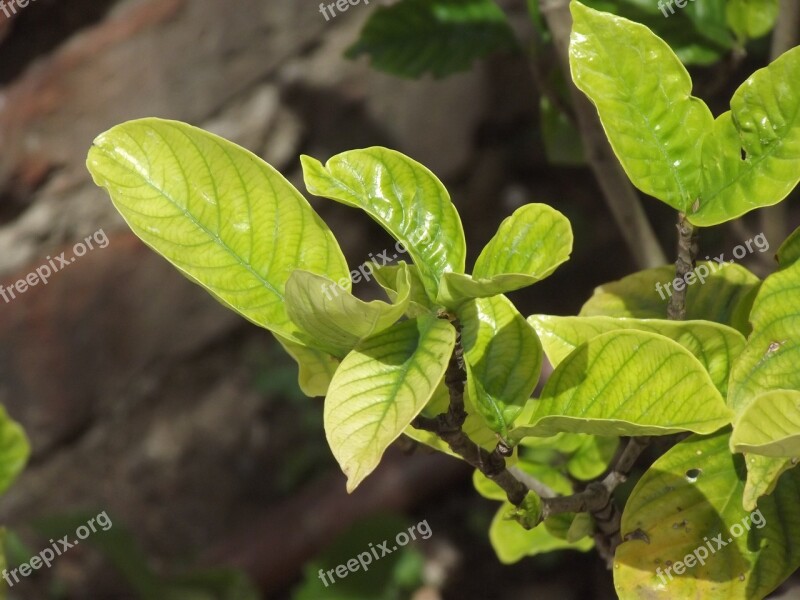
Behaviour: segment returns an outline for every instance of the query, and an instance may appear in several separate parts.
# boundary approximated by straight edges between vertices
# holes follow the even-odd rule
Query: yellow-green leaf
[[[647,331],[660,334],[676,342],[691,352],[704,366],[718,390],[724,395],[727,391],[728,378],[733,360],[739,356],[745,345],[745,338],[738,331],[723,325],[706,321],[674,321],[651,319],[636,319],[604,317],[564,317],[544,315],[534,315],[528,319],[538,334],[550,362],[555,367],[579,345],[603,333],[622,330]]]
[[[757,396],[743,412],[737,421],[731,440],[731,451],[736,452],[748,452],[765,456],[790,458],[800,456],[800,391],[792,390],[772,390]]]
[[[417,162],[398,152],[379,147],[348,151],[333,157],[323,166],[319,161],[307,156],[301,157],[306,185],[311,193],[362,209],[407,249],[419,271],[428,297],[435,300],[440,278],[446,272],[464,272],[466,249],[462,223],[447,191],[434,174]]]
[[[658,198],[678,210],[685,211],[691,206],[701,189],[700,154],[703,136],[713,122],[712,114],[703,101],[691,95],[692,83],[689,75],[682,63],[666,43],[645,26],[611,14],[591,9],[577,2],[572,2],[573,27],[569,51],[570,64],[574,81],[596,106],[604,129],[612,147],[633,184],[644,192]]]
[[[487,425],[494,431],[504,436],[531,395],[538,381],[542,360],[542,349],[535,332],[504,295],[468,301],[457,313],[462,326],[462,340],[467,377],[466,401],[486,420]]]
[[[603,435],[663,435],[684,431],[711,433],[731,422],[731,413],[703,366],[689,351],[666,337],[648,332],[627,330],[602,334],[580,345],[556,368],[544,388],[540,399],[533,402],[533,411],[525,425],[520,419],[519,426],[510,433],[513,440],[530,435],[549,436],[562,431]]]
[[[213,296],[254,323],[298,343],[297,330],[286,313],[284,287],[293,270],[301,269],[338,279],[349,275],[347,264],[332,233],[297,190],[281,174],[252,153],[217,136],[180,122],[149,118],[123,123],[98,136],[89,152],[87,164],[96,184],[107,189],[115,206],[136,235],[190,279],[208,290]]]
[[[731,454],[728,448],[729,436],[727,430],[710,437],[693,436],[679,443],[655,462],[636,485],[624,509],[621,530],[624,541],[617,549],[613,571],[616,590],[621,600],[695,598],[724,598],[734,600],[759,600],[773,590],[800,565],[800,547],[796,542],[800,534],[800,511],[797,500],[800,495],[800,478],[795,470],[781,478],[774,495],[760,500],[757,511],[749,512],[742,507],[744,465],[740,456]]]
[[[365,340],[346,356],[334,375],[325,401],[324,418],[326,437],[336,459],[347,477],[347,489],[350,493],[376,468],[385,450],[408,426],[427,404],[442,380],[455,344],[455,330],[449,322],[433,317],[421,317],[397,323],[390,328]]]
[[[294,359],[298,366],[298,384],[302,392],[309,397],[322,397],[326,395],[329,385],[340,362],[337,358],[323,351],[293,342],[274,334],[276,339],[287,353]]]
[[[404,263],[397,278],[398,292],[395,303],[391,304],[377,300],[369,302],[362,301],[326,277],[300,270],[295,271],[290,277],[286,286],[287,309],[289,316],[302,333],[298,335],[310,345],[316,344],[325,346],[332,355],[342,358],[361,341],[388,328],[401,318],[406,311],[409,301],[410,285],[408,271]]]

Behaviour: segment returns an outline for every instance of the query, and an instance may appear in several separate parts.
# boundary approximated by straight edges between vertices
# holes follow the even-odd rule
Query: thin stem
[[[463,365],[463,350],[461,345],[460,324],[455,320],[454,325],[457,331],[457,341],[445,375],[445,382],[449,390],[450,400],[448,411],[433,418],[419,416],[411,422],[413,427],[434,433],[449,445],[452,451],[458,455],[505,491],[509,501],[516,506],[520,506],[528,492],[528,488],[513,475],[506,467],[505,458],[509,453],[509,449],[501,442],[491,453],[471,440],[462,428],[467,415],[464,406],[464,387],[465,373]]]
[[[678,232],[678,249],[676,263],[676,276],[673,294],[671,295],[667,310],[667,315],[670,320],[685,320],[686,312],[686,295],[687,291],[686,276],[694,270],[698,248],[698,231],[686,218],[685,213],[679,213],[677,228]]]

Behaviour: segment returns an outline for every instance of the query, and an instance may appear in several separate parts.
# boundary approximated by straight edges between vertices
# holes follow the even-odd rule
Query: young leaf
[[[736,264],[720,264],[716,261],[699,261],[695,274],[704,274],[702,282],[699,276],[687,290],[687,320],[706,320],[728,325],[746,335],[750,330],[748,317],[760,280],[746,269]],[[580,316],[590,316],[629,317],[643,319],[665,319],[669,295],[663,286],[675,278],[675,266],[665,266],[637,272],[622,279],[599,286],[580,311]]]
[[[508,429],[534,390],[540,373],[542,358],[542,349],[535,332],[505,296],[495,296],[490,298],[472,300],[463,306],[457,313],[462,326],[462,340],[467,377],[467,400],[486,421],[489,427],[502,436],[507,435]]]
[[[764,598],[800,565],[800,548],[796,543],[800,530],[800,509],[796,500],[800,494],[800,478],[795,471],[781,479],[773,496],[760,500],[758,510],[748,514],[738,500],[742,493],[744,464],[740,457],[731,454],[728,448],[728,433],[722,432],[710,437],[693,436],[679,443],[654,463],[637,484],[628,501],[623,514],[621,532],[624,542],[618,547],[615,558],[614,579],[617,592],[622,600],[645,598],[725,598],[747,600]]]
[[[573,29],[569,51],[570,64],[574,81],[595,105],[612,147],[633,184],[640,189],[681,211],[687,211],[697,197],[701,188],[700,155],[702,138],[714,120],[704,101],[691,96],[691,80],[684,66],[666,43],[643,25],[572,2]]]
[[[376,468],[385,450],[409,425],[425,406],[442,380],[455,344],[455,330],[447,321],[430,316],[397,323],[381,333],[366,339],[347,355],[334,375],[325,401],[324,422],[327,439],[335,457],[348,479],[346,488],[350,493]]]
[[[543,315],[534,315],[528,319],[538,334],[550,362],[555,367],[579,345],[603,333],[620,330],[637,330],[660,334],[675,341],[688,350],[698,359],[708,372],[717,389],[724,395],[727,390],[728,378],[732,362],[743,350],[746,340],[738,331],[723,325],[706,321],[673,321],[650,319],[635,319],[603,317],[563,317]]]
[[[26,464],[30,455],[30,446],[22,427],[8,416],[4,408],[0,405],[0,495],[5,492],[21,472]]]
[[[404,269],[407,273],[410,287],[409,294],[409,304],[406,314],[412,318],[423,314],[436,313],[436,307],[427,296],[418,268],[414,264],[409,265],[402,260],[396,264],[379,266],[373,265],[371,274],[395,304],[398,299],[398,291],[399,287],[398,278]]]
[[[294,342],[273,334],[282,347],[295,361],[298,365],[299,370],[298,377],[298,383],[301,390],[307,397],[324,397],[327,393],[329,385],[340,362],[337,358],[325,352]]]
[[[734,219],[756,208],[773,205],[784,199],[800,180],[800,94],[795,85],[800,79],[800,47],[794,47],[766,67],[757,71],[740,86],[731,100],[731,110],[718,117],[703,142],[702,153],[703,186],[699,201],[688,214],[690,222],[699,226],[711,226]]]
[[[428,71],[438,78],[469,69],[474,61],[497,51],[517,49],[515,38],[501,9],[492,0],[401,0],[392,6],[378,7],[365,26],[358,41],[347,50],[346,56],[353,59],[363,54],[369,55],[375,68],[403,77],[418,78]]]
[[[466,249],[462,225],[458,214],[444,186],[429,170],[401,153],[383,148],[374,147],[366,149],[349,151],[333,157],[324,166],[318,161],[307,156],[301,157],[306,185],[310,192],[364,210],[368,214],[407,249],[419,271],[429,298],[435,300],[440,278],[445,271],[464,272]]]
[[[783,269],[792,265],[800,259],[800,228],[798,228],[786,239],[777,251],[777,258],[780,268]]]
[[[731,441],[731,451],[736,452],[749,452],[765,456],[784,458],[800,457],[800,391],[792,390],[772,390],[757,396],[742,413],[735,426]]]
[[[339,279],[350,274],[334,235],[295,188],[280,173],[253,154],[228,141],[183,123],[150,118],[123,123],[98,136],[89,152],[87,164],[96,184],[107,189],[115,206],[136,235],[190,279],[208,290],[213,296],[254,323],[297,343],[297,327],[290,321],[285,308],[284,287],[293,269],[301,269]]]
[[[472,277],[456,273],[445,273],[442,278],[436,300],[447,307],[454,308],[467,299],[493,296],[512,291],[531,285],[549,276],[557,267],[568,259],[572,250],[573,238],[570,224],[564,215],[549,206],[541,204],[528,204],[518,209],[502,222],[497,232],[482,251],[476,262]]]
[[[779,12],[779,0],[728,0],[726,7],[726,17],[728,25],[742,42],[760,37],[767,34],[774,26]]]
[[[408,272],[405,263],[397,277],[398,293],[397,303],[391,304],[379,301],[364,302],[325,277],[300,270],[294,271],[286,285],[287,309],[289,316],[303,333],[298,335],[307,340],[307,345],[325,345],[333,356],[342,358],[363,339],[387,329],[402,317],[408,307],[410,287]]]
[[[682,431],[710,433],[730,423],[731,413],[701,363],[683,347],[661,335],[639,331],[612,331],[598,336],[579,346],[556,368],[544,388],[540,399],[533,402],[533,412],[528,422],[511,431],[511,438],[517,440],[529,435],[548,436],[562,431],[603,435],[665,435]]]
[[[517,562],[526,556],[531,556],[560,549],[573,549],[586,552],[594,546],[591,538],[572,543],[551,533],[545,525],[540,525],[532,529],[525,529],[510,517],[515,508],[506,498],[506,494],[494,483],[476,470],[473,475],[473,483],[479,494],[486,498],[503,502],[490,525],[489,534],[490,541],[500,561],[504,564],[511,564]],[[572,492],[571,482],[553,467],[520,460],[516,467],[546,485],[555,492],[566,495]]]
[[[744,350],[732,368],[727,399],[729,407],[740,417],[756,398],[765,392],[777,389],[800,391],[800,372],[797,368],[800,358],[800,315],[797,311],[797,295],[800,288],[800,261],[769,276],[763,283],[754,303],[750,318],[753,327],[753,331]],[[745,494],[745,507],[754,507],[759,496],[770,493],[780,475],[794,464],[790,459],[748,455],[746,461],[748,472]]]

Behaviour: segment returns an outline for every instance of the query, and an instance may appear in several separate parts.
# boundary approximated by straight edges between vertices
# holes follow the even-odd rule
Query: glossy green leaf
[[[783,200],[800,181],[800,96],[795,83],[800,80],[800,47],[794,47],[768,66],[757,71],[738,88],[731,101],[731,110],[718,117],[703,141],[702,154],[703,184],[698,203],[692,207],[689,218],[694,225],[709,226],[729,221],[757,208],[773,205]]]
[[[741,457],[729,453],[727,432],[710,437],[693,436],[679,443],[654,463],[637,484],[624,509],[621,531],[624,541],[617,549],[613,571],[616,590],[621,600],[691,598],[762,599],[800,565],[800,546],[795,542],[800,534],[800,478],[795,471],[782,478],[774,495],[759,502],[758,510],[751,513],[743,509],[740,499],[743,491],[744,467]]]
[[[619,330],[637,330],[660,334],[676,342],[691,352],[700,362],[708,372],[717,389],[724,395],[727,391],[728,377],[733,360],[738,357],[745,345],[746,340],[741,333],[727,326],[706,321],[675,321],[648,319],[635,319],[604,317],[563,317],[543,315],[534,315],[528,319],[538,334],[548,358],[555,368],[579,345],[603,333]]]
[[[347,56],[352,59],[364,54],[371,57],[373,67],[402,77],[417,78],[430,72],[437,78],[469,69],[475,60],[498,51],[516,49],[515,37],[501,9],[492,0],[401,0],[390,6],[378,7],[366,23],[358,41],[347,50]]]
[[[329,386],[334,374],[340,363],[339,359],[323,351],[300,344],[275,335],[276,339],[287,353],[294,359],[298,366],[298,384],[302,392],[308,397],[324,397],[327,393]]]
[[[786,239],[777,251],[777,259],[779,264],[782,269],[792,265],[800,259],[800,228],[798,228]]]
[[[378,300],[367,302],[360,300],[328,278],[297,269],[290,277],[285,290],[288,315],[302,332],[301,336],[310,346],[314,343],[327,346],[332,355],[342,358],[362,340],[387,329],[401,318],[406,311],[409,301],[410,286],[407,268],[404,264],[396,280],[398,287],[397,303],[389,304]]]
[[[800,456],[800,391],[792,390],[774,390],[763,393],[754,399],[737,420],[731,440],[731,451],[736,452],[749,452],[765,456],[791,458]]]
[[[484,248],[478,258],[471,277],[456,273],[445,273],[441,281],[437,297],[437,302],[454,309],[466,299],[494,296],[519,289],[534,284],[552,274],[559,265],[567,261],[572,250],[573,238],[570,223],[562,213],[544,204],[527,204],[518,209],[501,223],[497,232]]]
[[[21,426],[10,418],[4,408],[0,405],[0,494],[6,491],[24,468],[30,455],[30,445]]]
[[[349,151],[332,157],[324,166],[318,161],[307,156],[301,157],[306,185],[312,194],[329,198],[365,211],[407,249],[419,271],[429,298],[435,299],[440,279],[445,272],[464,272],[466,249],[463,230],[459,216],[444,186],[429,170],[401,153],[380,147]]]
[[[608,13],[596,11],[575,1],[571,4],[573,28],[569,52],[573,80],[595,105],[612,147],[633,184],[644,192],[658,198],[678,210],[687,211],[696,198],[701,187],[701,144],[703,136],[714,120],[706,104],[691,95],[691,80],[687,71],[667,44],[643,25]]]
[[[697,277],[694,284],[687,287],[686,320],[706,320],[728,325],[745,334],[751,330],[747,319],[760,280],[746,269],[736,264],[726,264],[723,269],[716,260],[699,262],[695,272],[703,277]],[[665,319],[670,290],[664,290],[665,283],[674,281],[675,271],[674,266],[665,266],[637,272],[622,279],[599,286],[580,311],[580,316],[592,316],[627,317],[645,319]],[[724,262],[724,257],[716,257]]]
[[[327,439],[335,457],[347,477],[347,489],[350,493],[376,468],[385,450],[409,425],[425,406],[442,380],[455,344],[455,330],[447,321],[433,317],[422,317],[400,322],[381,333],[366,339],[347,355],[334,375],[325,401],[324,422]]]
[[[658,334],[628,330],[602,334],[579,346],[554,371],[544,388],[540,399],[533,403],[533,411],[528,421],[511,432],[513,440],[529,435],[548,436],[562,431],[603,435],[665,435],[682,431],[710,433],[730,423],[731,413],[701,363],[687,350],[672,340]]]
[[[753,329],[744,350],[732,368],[728,393],[728,404],[739,417],[764,392],[779,389],[800,391],[800,372],[797,367],[800,362],[800,315],[797,300],[800,289],[800,263],[795,263],[790,266],[769,276],[763,283],[754,303],[750,317]],[[746,507],[753,507],[758,497],[771,491],[780,475],[792,465],[791,459],[786,459],[747,455],[748,477],[745,498]]]
[[[409,303],[406,314],[412,318],[424,314],[435,312],[437,308],[427,296],[418,268],[414,264],[409,265],[400,260],[397,264],[378,266],[373,264],[372,275],[394,303],[398,302],[400,283],[398,279],[402,280],[401,273],[406,270],[409,280]]]
[[[91,148],[87,164],[96,184],[107,189],[113,202],[135,234],[190,279],[207,289],[214,297],[253,322],[297,343],[297,329],[286,313],[283,289],[293,269],[302,269],[337,279],[349,275],[347,265],[333,234],[296,189],[281,174],[249,151],[214,135],[182,123],[151,118],[123,123],[98,136]]]
[[[726,7],[726,18],[729,26],[742,42],[766,35],[774,27],[779,11],[779,0],[728,0]]]
[[[466,400],[485,420],[490,429],[504,436],[535,388],[540,373],[542,360],[542,349],[535,332],[506,297],[496,296],[489,298],[473,300],[463,306],[457,314],[462,326],[462,343],[467,376]]]

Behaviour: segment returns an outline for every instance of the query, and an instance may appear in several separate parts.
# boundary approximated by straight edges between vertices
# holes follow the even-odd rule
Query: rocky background
[[[405,81],[371,71],[367,63],[342,58],[373,6],[357,5],[327,23],[312,0],[37,0],[10,19],[0,16],[0,283],[7,286],[100,229],[110,238],[107,248],[97,248],[11,302],[0,301],[0,402],[25,427],[34,448],[29,468],[0,503],[0,519],[33,550],[47,546],[45,521],[107,510],[124,546],[137,545],[158,577],[215,567],[241,568],[268,598],[285,598],[302,578],[302,567],[348,527],[369,515],[395,512],[413,523],[426,518],[435,534],[419,548],[426,557],[425,581],[416,598],[612,598],[607,575],[594,557],[566,556],[505,567],[498,565],[484,535],[495,506],[472,493],[468,470],[454,460],[398,448],[362,490],[350,497],[326,447],[321,426],[321,400],[301,397],[294,382],[295,368],[266,334],[224,309],[131,236],[103,192],[93,186],[83,163],[93,137],[121,121],[148,115],[183,120],[214,131],[260,154],[302,189],[298,157],[303,152],[324,160],[342,150],[371,145],[395,147],[425,164],[445,181],[461,214],[473,258],[503,218],[522,202],[539,201],[554,205],[572,220],[577,242],[573,262],[530,293],[514,295],[523,312],[574,313],[595,286],[634,269],[588,170],[548,166],[538,136],[537,90],[525,59],[503,55],[447,80]],[[12,598],[137,598],[114,550],[91,544],[77,548],[10,591]],[[339,205],[314,198],[313,203],[338,236],[352,265],[389,246],[388,238],[366,217]],[[647,206],[666,247],[671,247],[672,216],[657,206]],[[574,580],[576,567],[587,573],[584,582]]]

